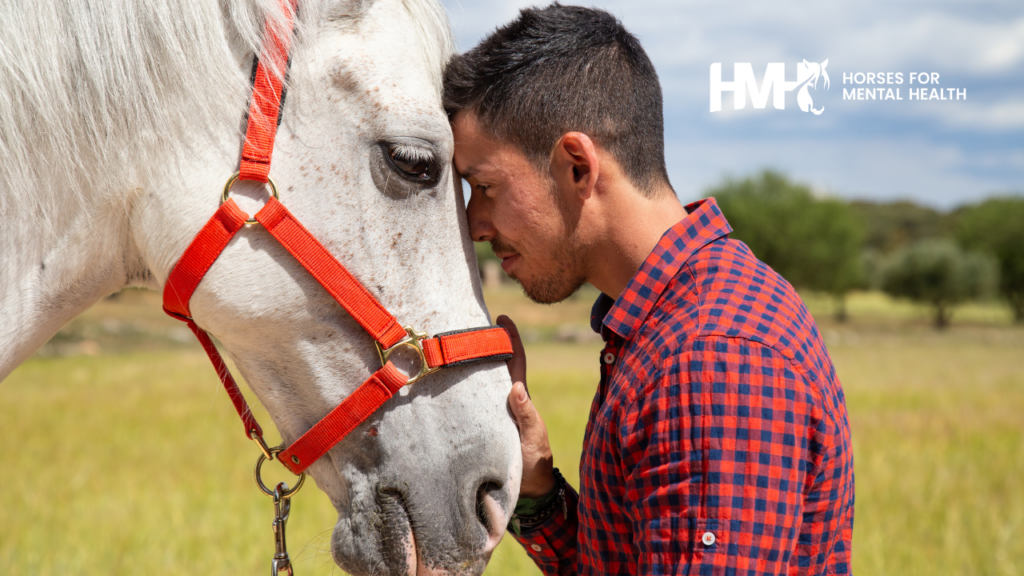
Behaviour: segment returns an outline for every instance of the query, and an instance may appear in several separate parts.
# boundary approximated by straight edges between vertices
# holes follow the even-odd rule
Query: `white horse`
[[[104,296],[131,285],[160,290],[176,260],[217,207],[223,181],[237,169],[253,56],[260,48],[265,17],[281,20],[275,1],[263,0],[45,0],[0,4],[0,379],[5,376],[72,318]],[[440,101],[441,72],[452,46],[446,15],[433,0],[312,0],[300,2],[288,87],[272,168],[284,204],[401,322],[431,333],[489,324],[460,196],[451,167],[452,135]],[[517,431],[505,405],[511,384],[504,366],[492,363],[440,372],[406,388],[309,470],[320,488],[329,495],[339,514],[331,546],[336,563],[353,574],[480,573],[501,536],[517,496],[521,464]],[[272,417],[286,443],[294,441],[380,366],[372,340],[263,228],[252,225],[240,231],[203,280],[190,303],[196,323],[217,337]],[[231,193],[244,211],[254,214],[266,198],[264,187],[241,183]]]

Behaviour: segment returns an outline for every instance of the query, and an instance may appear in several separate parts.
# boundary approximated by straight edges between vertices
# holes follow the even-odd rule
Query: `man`
[[[445,77],[445,104],[453,124],[456,169],[472,188],[467,217],[474,241],[490,241],[505,270],[535,302],[558,302],[589,282],[601,291],[590,321],[606,342],[601,358],[601,377],[584,438],[579,495],[554,470],[545,426],[525,391],[525,358],[520,342],[509,368],[515,382],[509,401],[520,428],[524,466],[520,498],[510,529],[545,574],[849,574],[853,511],[852,450],[843,393],[812,318],[791,286],[728,235],[731,229],[712,198],[683,207],[669,184],[664,158],[661,91],[654,68],[636,39],[605,11],[558,5],[527,10],[448,66]],[[505,317],[498,319],[515,334],[514,325]]]

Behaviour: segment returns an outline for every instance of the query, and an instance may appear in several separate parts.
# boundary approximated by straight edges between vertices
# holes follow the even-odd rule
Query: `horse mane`
[[[261,46],[265,17],[279,23],[283,17],[277,0],[64,0],[60,2],[5,2],[0,5],[0,216],[4,219],[51,212],[50,207],[66,212],[69,200],[84,206],[95,193],[145,189],[150,182],[173,171],[174,158],[183,158],[204,136],[224,138],[210,133],[211,126],[223,126],[228,119],[239,124],[249,92],[249,61]],[[454,49],[446,14],[436,0],[400,0],[417,26],[417,39],[436,74],[435,82],[440,93],[442,68]],[[296,49],[313,32],[323,12],[322,0],[300,0],[296,25]],[[373,0],[354,0],[342,17],[356,19]]]

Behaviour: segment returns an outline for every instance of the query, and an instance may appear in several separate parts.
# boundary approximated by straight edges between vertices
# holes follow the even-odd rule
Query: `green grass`
[[[265,573],[273,550],[271,499],[258,493],[250,474],[257,450],[245,437],[202,351],[139,353],[138,355],[31,359],[2,384],[6,398],[0,411],[6,442],[1,450],[6,472],[0,503],[5,521],[0,524],[0,560],[5,573],[30,575],[111,574]],[[316,553],[325,546],[335,516],[325,496],[308,486],[295,498],[289,530],[294,553],[302,549],[302,573],[330,573],[330,555]],[[311,565],[323,565],[327,570],[310,570]],[[291,475],[274,469],[283,480]]]
[[[5,473],[0,498],[0,566],[6,575],[264,573],[273,551],[271,501],[257,491],[250,475],[257,450],[242,437],[241,428],[206,358],[195,344],[183,344],[176,331],[181,324],[161,317],[152,294],[128,293],[118,302],[105,301],[67,327],[57,339],[1,383],[0,425],[5,441],[0,450]],[[1024,575],[1024,329],[1010,326],[1007,313],[994,304],[972,306],[955,315],[953,328],[940,333],[930,328],[926,311],[867,293],[851,299],[849,324],[831,322],[831,302],[810,297],[807,304],[818,318],[847,395],[854,440],[857,493],[853,570],[867,575]],[[597,380],[597,343],[573,336],[587,323],[591,293],[550,308],[527,303],[512,288],[486,294],[493,314],[507,313],[533,332],[528,348],[530,390],[548,423],[557,465],[575,485],[584,427]],[[326,550],[336,513],[312,483],[295,498],[288,538],[300,575],[337,573]],[[507,538],[495,553],[488,575],[539,574],[515,543]],[[268,476],[291,477],[275,465],[268,468]]]

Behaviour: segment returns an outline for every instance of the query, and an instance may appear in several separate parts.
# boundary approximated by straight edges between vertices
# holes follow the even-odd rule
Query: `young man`
[[[545,574],[849,574],[854,492],[850,434],[842,389],[812,318],[791,286],[729,235],[731,229],[712,198],[682,207],[669,183],[664,160],[661,92],[655,70],[637,40],[605,11],[558,5],[527,10],[448,66],[444,99],[454,128],[456,169],[473,187],[467,213],[474,241],[490,241],[505,270],[535,302],[563,301],[586,281],[601,290],[590,321],[606,342],[601,358],[601,376],[584,439],[578,495],[553,468],[544,424],[525,391],[525,362],[520,343],[509,368],[515,383],[509,401],[521,431],[524,466],[520,501],[510,529]]]

